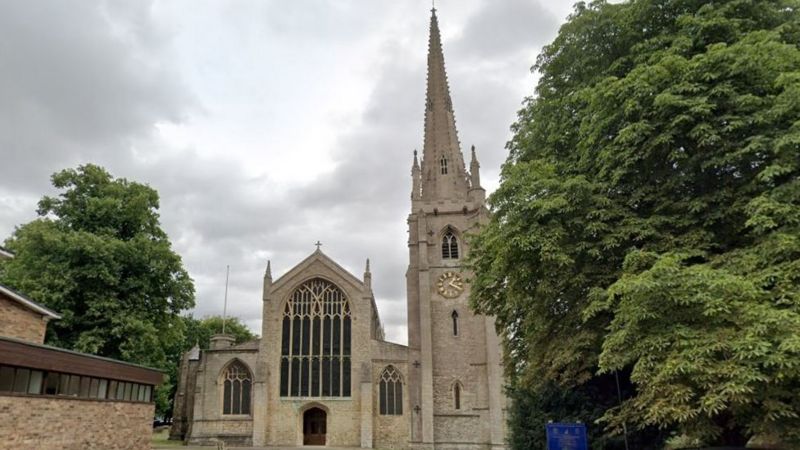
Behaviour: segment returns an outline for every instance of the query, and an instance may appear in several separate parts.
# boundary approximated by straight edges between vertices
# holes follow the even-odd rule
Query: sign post
[[[579,423],[546,423],[547,445],[547,450],[588,450],[588,443],[586,433],[586,428],[585,424]]]

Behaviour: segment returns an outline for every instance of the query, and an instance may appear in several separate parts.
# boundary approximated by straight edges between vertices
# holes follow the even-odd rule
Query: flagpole
[[[223,313],[222,330],[222,334],[225,334],[225,329],[227,314],[227,305],[228,289],[229,277],[230,267],[228,264],[226,267],[226,281],[225,285],[224,304]]]

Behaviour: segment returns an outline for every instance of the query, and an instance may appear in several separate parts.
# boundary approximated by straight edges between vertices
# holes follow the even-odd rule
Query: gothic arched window
[[[282,321],[282,332],[280,374],[280,397],[349,397],[351,392],[351,310],[346,296],[340,288],[325,280],[317,278],[307,281],[295,290],[286,304]]]
[[[448,172],[447,163],[447,159],[444,157],[443,156],[440,160],[441,175],[442,174],[447,174]]]
[[[443,237],[442,242],[442,259],[459,259],[459,253],[458,242],[456,237],[452,230],[448,230]]]
[[[452,319],[453,333],[454,337],[459,335],[459,324],[458,320],[459,318],[459,314],[454,310],[451,315]]]
[[[461,398],[462,388],[460,382],[456,382],[453,386],[453,393],[454,409],[459,410],[461,409]]]
[[[379,387],[379,407],[380,415],[403,415],[402,398],[402,382],[400,374],[394,366],[389,365],[382,371]]]
[[[250,414],[251,394],[252,379],[249,370],[239,361],[235,361],[228,366],[223,374],[223,415],[243,415]]]

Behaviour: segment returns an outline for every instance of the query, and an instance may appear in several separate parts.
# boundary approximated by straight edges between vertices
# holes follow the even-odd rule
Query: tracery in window
[[[448,172],[447,163],[447,159],[444,157],[443,156],[440,160],[441,175],[442,174],[447,174]]]
[[[458,259],[459,255],[458,242],[456,237],[452,230],[448,230],[445,234],[442,239],[442,259]]]
[[[458,312],[454,310],[451,315],[452,319],[453,333],[454,337],[459,335],[459,323],[458,321],[459,317]]]
[[[399,372],[394,366],[390,365],[382,371],[379,387],[379,407],[380,415],[403,415],[402,400],[402,380]]]
[[[462,390],[460,382],[456,382],[453,386],[453,393],[454,409],[459,410],[461,409],[461,392]]]
[[[249,370],[239,361],[235,361],[228,366],[223,375],[223,414],[228,415],[241,415],[250,414],[251,392],[252,379]]]
[[[280,374],[280,397],[350,397],[351,390],[351,310],[347,299],[343,291],[333,284],[325,280],[317,278],[308,281],[295,290],[286,305],[282,322],[282,332]]]

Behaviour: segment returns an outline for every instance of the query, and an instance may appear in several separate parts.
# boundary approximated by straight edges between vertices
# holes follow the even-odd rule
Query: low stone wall
[[[0,396],[0,449],[75,450],[150,450],[154,405],[149,403],[118,402],[48,397],[16,396]]]

